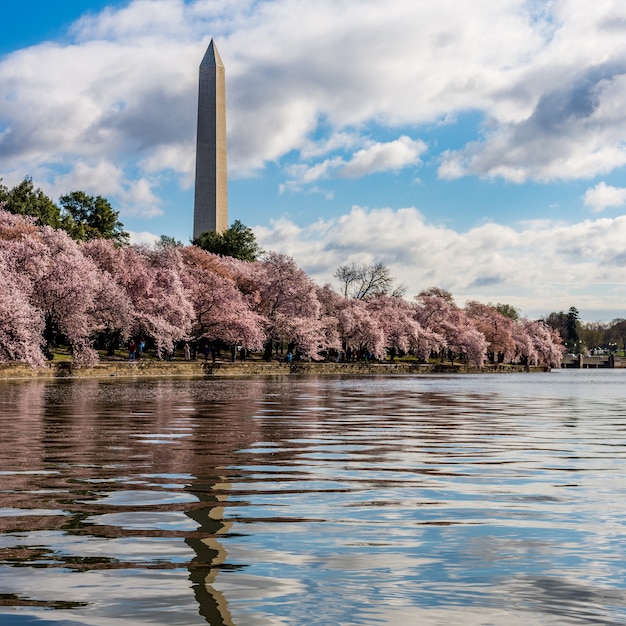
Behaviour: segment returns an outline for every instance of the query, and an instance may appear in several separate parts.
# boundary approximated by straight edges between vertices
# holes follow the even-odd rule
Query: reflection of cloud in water
[[[56,556],[92,557],[100,557],[125,561],[160,562],[187,563],[193,556],[191,550],[179,539],[156,537],[144,537],[138,536],[119,538],[109,538],[89,537],[86,541],[84,537],[59,533],[54,536],[34,533],[22,538],[25,543],[42,545],[53,544]]]
[[[53,516],[68,515],[70,514],[62,510],[33,509],[7,508],[0,508],[0,517],[10,517],[33,516]]]
[[[333,623],[392,624],[396,626],[499,623],[513,626],[560,621],[612,624],[625,613],[622,594],[623,526],[622,472],[626,448],[614,434],[625,422],[615,394],[599,418],[597,400],[583,425],[582,402],[574,405],[580,420],[573,428],[567,402],[553,399],[554,387],[532,394],[547,378],[512,377],[488,377],[377,380],[189,381],[70,382],[36,386],[31,407],[13,398],[25,411],[24,432],[17,434],[8,429],[0,450],[7,460],[0,503],[9,532],[0,538],[5,560],[0,572],[6,591],[34,600],[88,601],[88,608],[53,612],[57,619],[80,619],[82,624],[135,626],[150,623],[256,626]],[[30,506],[39,515],[10,516],[13,510],[28,511]],[[613,593],[604,594],[603,581],[613,586]],[[67,513],[53,520],[47,511]],[[18,609],[35,614],[36,605]],[[623,396],[622,383],[613,390]]]
[[[395,606],[373,607],[367,610],[368,623],[374,623],[378,626],[445,626],[462,624],[464,626],[482,626],[496,624],[507,626],[529,626],[533,624],[544,624],[542,614],[535,614],[537,621],[533,621],[533,615],[521,613],[514,608],[505,606],[495,607],[485,607],[468,605],[462,607],[456,606],[444,607],[438,606],[427,608],[416,606],[409,606],[405,607]],[[237,626],[253,626],[252,621],[248,624],[241,622]]]
[[[28,568],[23,570],[15,569],[11,578],[3,578],[3,594],[17,594],[21,598],[35,598],[40,601],[46,600],[52,602],[61,601],[86,603],[89,608],[78,616],[76,611],[57,610],[45,616],[54,617],[54,624],[75,623],[77,619],[82,626],[136,626],[140,624],[165,624],[173,626],[189,626],[189,615],[197,615],[197,605],[190,588],[187,569],[180,569],[168,571],[132,570],[93,570],[86,572],[70,573],[65,570]],[[42,612],[22,607],[19,614],[29,614],[42,618]]]
[[[579,581],[564,576],[550,575],[520,578],[516,579],[513,584],[507,586],[507,590],[515,606],[522,610],[539,611],[544,615],[549,614],[556,615],[563,620],[569,620],[573,623],[593,623],[606,625],[623,626],[623,620],[616,621],[610,617],[609,609],[626,609],[626,590],[611,588],[594,583],[581,572],[581,576],[585,576],[584,580]]]
[[[189,531],[198,529],[197,523],[182,512],[147,512],[135,511],[126,513],[113,513],[90,516],[85,519],[84,524],[91,524],[118,527],[127,530],[152,530],[175,531]]]
[[[137,490],[125,491],[121,490],[105,495],[104,497],[93,500],[85,501],[95,505],[116,506],[147,506],[197,502],[198,498],[192,494],[184,493],[174,493],[166,491],[149,491]],[[84,501],[77,500],[79,503]]]
[[[227,596],[230,602],[236,602],[240,600],[253,600],[261,600],[266,601],[278,598],[284,598],[294,595],[303,595],[306,591],[306,586],[300,581],[293,579],[251,575],[239,572],[236,577],[230,576],[225,572],[213,586]]]

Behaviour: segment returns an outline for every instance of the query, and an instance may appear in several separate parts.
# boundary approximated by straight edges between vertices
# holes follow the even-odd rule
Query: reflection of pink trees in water
[[[287,256],[270,252],[262,260],[250,263],[213,255],[192,246],[117,246],[107,239],[78,244],[63,232],[35,226],[34,221],[0,210],[0,362],[23,361],[33,366],[44,365],[43,346],[60,340],[69,344],[76,363],[91,366],[98,358],[92,344],[95,335],[105,336],[111,348],[131,337],[150,339],[158,351],[170,352],[178,341],[217,342],[257,349],[264,345],[269,359],[274,342],[285,342],[313,360],[324,352],[351,349],[382,359],[402,351],[426,359],[434,352],[450,357],[462,357],[475,366],[482,366],[485,359],[508,361],[517,359],[530,364],[557,365],[562,351],[560,339],[541,322],[507,319],[493,307],[472,301],[464,308],[457,306],[450,292],[435,287],[423,292],[410,303],[396,296],[376,295],[360,300],[344,297],[327,286],[320,288]]]
[[[300,448],[289,441],[324,429],[329,407],[342,398],[323,393],[323,382],[312,379],[294,386],[261,379],[248,381],[146,380],[122,382],[76,380],[57,383],[43,382],[8,383],[0,402],[0,423],[5,434],[0,444],[3,466],[0,529],[9,538],[0,552],[0,558],[25,572],[36,566],[48,582],[63,579],[71,599],[74,588],[84,585],[83,573],[110,570],[105,576],[123,587],[130,579],[150,581],[161,570],[186,570],[200,613],[212,624],[233,624],[227,597],[216,582],[222,569],[237,567],[226,551],[233,523],[249,497],[249,490],[271,490],[275,487],[260,476],[256,465],[287,463]],[[5,606],[45,606],[60,609],[62,605],[43,602],[51,593],[49,586],[44,593],[5,599]],[[255,456],[253,443],[288,441],[268,458],[264,451]],[[131,591],[120,590],[120,602],[133,599]],[[301,421],[283,417],[297,414],[307,417]],[[19,416],[19,428],[15,428],[15,416]]]
[[[0,455],[3,459],[0,531],[10,536],[18,532],[20,538],[0,549],[0,556],[5,562],[78,572],[97,570],[171,570],[187,567],[201,614],[212,617],[209,623],[231,623],[225,598],[211,586],[227,556],[220,539],[231,528],[225,512],[231,488],[229,469],[237,464],[236,453],[262,438],[260,422],[249,418],[257,412],[268,382],[243,382],[233,395],[233,384],[178,380],[130,381],[126,383],[82,380],[57,383],[42,382],[6,383],[0,403],[0,424],[5,434],[0,442]],[[5,605],[44,606],[35,600],[5,598]],[[140,559],[124,540],[135,538],[146,551]],[[161,554],[159,545],[168,549]]]

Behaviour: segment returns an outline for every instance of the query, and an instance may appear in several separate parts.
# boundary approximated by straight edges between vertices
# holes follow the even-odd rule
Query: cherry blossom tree
[[[433,347],[433,332],[425,331],[415,317],[414,311],[408,303],[400,298],[380,295],[366,301],[367,307],[372,316],[376,321],[384,337],[383,341],[393,360],[397,351],[417,354],[422,358],[427,358]]]
[[[39,274],[33,282],[32,299],[35,305],[43,311],[46,324],[44,336],[48,343],[55,343],[66,339],[70,346],[76,364],[88,366],[98,362],[98,357],[92,345],[92,338],[99,328],[96,312],[96,299],[100,291],[102,277],[95,263],[81,252],[79,245],[64,232],[46,226],[41,229],[40,240],[45,248],[45,253],[42,257]]]
[[[34,367],[41,366],[45,363],[41,348],[45,324],[42,313],[31,304],[27,293],[23,290],[25,281],[16,272],[10,261],[7,260],[7,251],[0,249],[0,362],[22,361]]]
[[[181,249],[184,270],[181,275],[183,284],[189,295],[193,308],[193,319],[190,336],[194,341],[205,339],[210,342],[219,341],[229,344],[240,344],[249,349],[255,349],[262,346],[265,338],[263,331],[263,319],[250,308],[249,304],[224,265],[220,264],[220,258],[195,246],[189,246]]]
[[[516,346],[513,334],[513,320],[503,315],[493,306],[483,304],[476,301],[469,301],[465,307],[465,312],[475,327],[486,339],[488,346],[487,350],[490,362],[509,362],[514,359]]]
[[[320,304],[320,320],[322,328],[323,337],[323,344],[329,352],[334,350],[337,355],[342,349],[342,341],[339,331],[339,322],[338,317],[339,313],[345,305],[347,299],[336,293],[328,284],[321,287],[317,287],[316,291],[318,300]]]
[[[34,269],[39,267],[40,260],[45,251],[43,246],[34,239],[40,230],[35,223],[35,218],[16,215],[4,210],[0,207],[0,362],[15,361],[23,361],[32,366],[41,366],[45,363],[42,352],[44,324],[43,313],[32,304],[31,299],[33,289],[32,273]]]
[[[516,323],[514,329],[514,336],[518,355],[529,365],[536,365],[548,367],[559,367],[565,350],[558,331],[550,327],[542,321],[531,321],[525,318],[520,318]]]
[[[332,319],[333,333],[326,332],[332,341],[328,343],[330,348],[356,352],[365,350],[378,358],[385,358],[385,335],[379,319],[372,314],[366,301],[340,295],[336,293],[327,286],[318,291],[322,308],[322,320],[327,328]]]
[[[443,359],[446,350],[451,354],[465,354],[469,363],[477,367],[483,366],[487,348],[487,342],[483,334],[476,330],[467,315],[456,305],[452,296],[448,291],[438,288],[431,288],[420,293],[416,298],[418,305],[416,309],[416,317],[422,326],[431,330],[442,338],[439,348]]]
[[[3,213],[0,217],[0,239],[3,243],[4,266],[7,272],[12,275],[22,299],[35,309],[44,321],[43,340],[48,345],[65,340],[71,348],[76,364],[89,365],[97,362],[97,356],[92,346],[92,336],[97,326],[97,321],[94,315],[94,300],[99,284],[99,273],[95,265],[82,254],[77,244],[65,232],[55,230],[49,226],[37,227],[31,218],[7,215]],[[28,359],[34,363],[40,360],[32,356]],[[31,356],[36,350],[32,347]]]
[[[82,252],[94,261],[101,271],[101,278],[100,289],[95,302],[95,312],[97,316],[101,342],[107,349],[108,354],[112,355],[121,342],[128,339],[133,329],[134,313],[134,306],[124,287],[122,278],[123,272],[125,251],[109,239],[94,239],[81,245]]]
[[[6,206],[6,202],[0,202],[0,240],[9,241],[35,236],[39,231],[35,217],[29,217],[15,214],[5,210],[3,207]]]
[[[172,351],[175,342],[185,339],[190,331],[193,317],[193,306],[181,279],[184,269],[181,253],[177,247],[166,246],[155,249],[143,246],[115,247],[113,243],[96,240],[83,244],[86,254],[93,258],[123,291],[113,293],[119,305],[118,316],[111,315],[107,327],[110,332],[118,332],[123,339],[129,336],[149,338],[153,340],[158,354]]]
[[[139,246],[124,249],[125,263],[124,286],[128,297],[132,300],[134,311],[132,334],[136,336],[146,336],[154,340],[158,354],[172,351],[175,342],[186,339],[190,331],[193,317],[193,306],[181,279],[181,275],[183,271],[182,260],[179,250],[173,246],[157,250]]]
[[[253,273],[253,280],[256,285],[257,312],[264,317],[266,328],[265,358],[269,360],[274,342],[286,341],[310,357],[314,357],[320,348],[324,338],[323,326],[320,319],[320,304],[317,297],[315,284],[303,270],[299,269],[292,258],[282,254],[271,252],[264,259],[249,266]]]

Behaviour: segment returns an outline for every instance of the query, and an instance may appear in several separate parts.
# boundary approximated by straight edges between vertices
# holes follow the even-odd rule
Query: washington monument
[[[200,65],[199,78],[196,163],[193,238],[198,238],[203,232],[210,231],[223,232],[228,226],[226,123],[225,76],[224,65],[212,39]]]

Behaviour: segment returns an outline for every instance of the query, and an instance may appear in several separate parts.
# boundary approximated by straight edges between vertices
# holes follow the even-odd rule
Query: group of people
[[[142,355],[145,348],[145,342],[142,338],[137,344],[134,339],[131,339],[129,343],[129,352],[128,359],[129,361],[140,360]]]
[[[128,343],[128,361],[136,361],[140,360],[145,349],[145,341],[142,339],[138,342],[131,338]],[[232,345],[230,349],[231,357],[231,361],[234,362],[238,360],[242,362],[246,361],[250,355],[250,350],[240,345]],[[219,347],[207,343],[202,346],[202,351],[205,362],[211,359],[214,363],[220,354]],[[297,349],[293,350],[290,346],[286,354],[285,360],[289,363],[301,360],[303,354]],[[341,352],[341,360],[346,361],[355,360],[362,357],[357,351],[349,349],[347,352]],[[157,351],[157,359],[169,361],[174,359],[174,353],[170,351]],[[191,346],[186,341],[183,347],[185,361],[192,360]],[[337,356],[337,360],[339,360],[339,352],[336,352]]]
[[[232,345],[230,349],[231,357],[231,361],[234,362],[239,359],[242,362],[246,360],[250,354],[249,350],[242,346]],[[214,363],[220,354],[220,350],[216,347],[206,343],[203,348],[204,360],[208,361],[210,356]]]
[[[249,354],[249,351],[245,347],[241,346],[237,346],[233,345],[231,348],[231,358],[232,362],[236,361],[238,355],[240,362],[244,362]]]
[[[142,338],[138,344],[134,339],[130,338],[128,345],[128,361],[136,361],[140,360],[145,349],[145,342]],[[165,351],[157,352],[157,359],[161,360],[173,360],[174,356],[173,351]],[[187,361],[191,360],[191,352],[189,344],[185,342],[184,349],[184,356]]]

